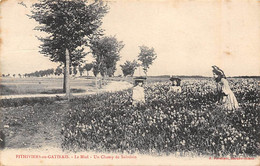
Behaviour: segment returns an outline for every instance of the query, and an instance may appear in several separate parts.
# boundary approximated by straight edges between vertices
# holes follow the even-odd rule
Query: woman
[[[213,70],[213,75],[215,79],[216,82],[218,83],[217,88],[219,99],[220,101],[223,105],[224,109],[231,110],[233,110],[239,108],[239,106],[236,98],[234,94],[231,90],[229,86],[228,82],[224,73],[221,69],[216,66],[212,66]]]
[[[172,87],[171,85],[170,89],[168,93],[172,92],[177,93],[181,93],[182,90],[180,86],[181,80],[182,79],[171,77],[170,80],[172,83]]]
[[[142,77],[138,77],[136,78],[135,79],[135,85],[133,89],[133,95],[132,97],[133,101],[133,105],[137,105],[138,103],[140,104],[145,103],[145,95],[143,85],[143,83],[146,78]]]

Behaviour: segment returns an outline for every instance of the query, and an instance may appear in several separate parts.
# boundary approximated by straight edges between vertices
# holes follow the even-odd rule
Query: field
[[[28,103],[24,105],[21,104],[15,107],[6,105],[2,109],[1,128],[6,135],[6,146],[9,148],[24,148],[28,147],[37,148],[43,146],[53,146],[72,151],[87,151],[89,150],[110,152],[131,153],[160,154],[165,155],[175,153],[179,153],[183,155],[192,154],[196,156],[200,155],[223,156],[229,155],[236,156],[256,156],[260,155],[259,131],[259,97],[258,80],[254,79],[229,79],[231,87],[235,94],[240,105],[240,109],[231,111],[224,110],[220,105],[216,103],[215,84],[212,79],[203,78],[197,79],[187,78],[183,79],[182,87],[183,91],[180,95],[166,95],[169,88],[169,82],[162,81],[162,78],[154,78],[149,80],[145,88],[146,98],[146,104],[135,107],[131,105],[131,89],[114,93],[107,93],[87,96],[82,98],[74,98],[69,102],[63,101],[59,101],[55,98],[41,99],[27,99],[21,103]]]
[[[25,94],[49,94],[62,93],[63,82],[63,78],[49,78],[45,77],[41,78],[40,77],[30,78],[10,78],[2,77],[1,80],[0,91],[0,95],[4,95]],[[71,79],[71,84],[72,92],[77,93],[83,92],[91,90],[96,87],[95,86],[95,80],[94,78],[90,79],[82,78],[78,78],[74,79]]]

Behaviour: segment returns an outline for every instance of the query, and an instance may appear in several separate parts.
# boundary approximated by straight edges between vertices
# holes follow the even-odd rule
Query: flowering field
[[[146,99],[147,103],[135,107],[131,105],[131,90],[89,96],[71,101],[69,110],[64,121],[62,129],[63,141],[62,145],[63,149],[72,151],[89,150],[111,152],[157,154],[170,154],[174,153],[202,155],[221,156],[231,155],[232,156],[256,156],[260,155],[260,143],[258,138],[260,138],[259,109],[259,92],[257,80],[251,79],[229,79],[230,85],[240,105],[240,109],[232,111],[224,110],[220,105],[216,103],[215,86],[215,82],[210,79],[185,79],[182,83],[183,92],[180,94],[167,94],[170,84],[166,82],[149,84],[145,86]]]

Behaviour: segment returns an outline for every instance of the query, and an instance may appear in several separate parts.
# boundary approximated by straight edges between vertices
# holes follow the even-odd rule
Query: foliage
[[[107,7],[100,1],[94,1],[93,3],[89,3],[84,0],[59,0],[55,1],[49,0],[40,0],[40,2],[33,4],[33,8],[31,18],[37,21],[40,25],[34,29],[45,32],[50,35],[44,38],[38,38],[44,43],[40,46],[41,50],[41,53],[47,56],[49,56],[51,61],[57,62],[61,62],[65,63],[65,48],[68,48],[70,52],[70,59],[72,63],[79,63],[81,59],[86,55],[83,53],[84,49],[79,47],[88,42],[89,38],[102,32],[99,28],[102,22],[101,20],[107,12]]]
[[[75,76],[78,72],[77,67],[75,65],[73,68],[73,73]]]
[[[257,156],[260,154],[259,147],[260,144],[259,139],[259,92],[257,89],[257,82],[254,80],[230,80],[232,91],[233,89],[242,108],[232,111],[224,110],[220,105],[216,104],[215,84],[212,80],[204,79],[192,79],[188,80],[184,80],[182,86],[183,92],[180,94],[167,94],[170,87],[170,83],[157,83],[145,86],[146,98],[146,104],[134,107],[131,103],[131,90],[126,91],[89,96],[82,99],[78,99],[71,101],[71,108],[64,122],[62,133],[64,137],[62,147],[73,151],[84,150],[88,150],[112,152],[121,152],[134,153],[134,152],[154,154],[167,154],[179,152],[186,153],[192,152],[197,155],[225,156],[229,155],[234,156]]]
[[[79,66],[78,70],[79,70],[80,75],[81,77],[84,72],[84,67]]]
[[[55,70],[54,74],[59,76],[60,75],[61,75],[63,71],[61,67],[59,65]]]
[[[54,69],[49,69],[45,70],[41,70],[30,73],[27,73],[23,75],[26,77],[38,77],[49,76],[54,74]]]
[[[93,65],[92,63],[89,63],[85,64],[84,68],[88,71],[90,71],[92,69]]]
[[[109,76],[113,76],[116,69],[116,64],[120,59],[120,52],[124,45],[122,41],[118,41],[115,37],[110,36],[110,37],[95,38],[92,40],[91,41],[91,49],[94,57],[96,61],[96,65],[95,67],[99,73],[103,76],[107,75]]]
[[[61,100],[61,98],[49,97],[50,98],[44,97],[38,97],[33,98],[25,98],[9,99],[1,99],[0,102],[0,107],[4,108],[5,107],[17,107],[26,105],[28,106],[32,106],[36,104],[51,104],[58,100]]]
[[[84,67],[84,68],[87,72],[87,75],[89,75],[89,71],[93,68],[93,63],[86,63]]]
[[[122,71],[125,77],[126,76],[128,75],[133,76],[134,72],[138,66],[138,63],[134,60],[135,61],[130,62],[132,61],[127,61],[122,65],[120,65]]]
[[[37,37],[43,43],[39,46],[41,47],[40,53],[50,58],[51,61],[56,62],[60,62],[65,66],[66,57],[65,54],[65,50],[68,50],[69,54],[70,61],[70,65],[74,66],[78,66],[83,62],[83,58],[87,55],[84,51],[84,45],[89,46],[90,39],[96,36],[102,35],[102,31],[100,27],[102,23],[102,19],[108,11],[108,7],[100,0],[91,1],[83,0],[38,0],[40,1],[32,5],[32,13],[29,17],[41,24],[34,29],[47,33],[47,37]],[[64,84],[66,79],[67,81],[66,70],[64,70],[64,82],[63,86],[64,92],[68,85]]]
[[[139,59],[142,63],[143,70],[146,75],[147,73],[147,72],[150,66],[157,57],[156,52],[155,54],[154,48],[150,48],[146,46],[140,46],[139,49],[140,47],[140,52],[138,56],[138,61]]]
[[[97,63],[93,63],[93,70],[92,70],[95,77],[98,75],[99,71],[98,67],[99,69],[99,67]]]

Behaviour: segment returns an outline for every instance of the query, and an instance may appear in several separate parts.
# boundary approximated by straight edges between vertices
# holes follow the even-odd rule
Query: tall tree
[[[150,48],[146,46],[140,46],[139,49],[140,47],[140,52],[138,56],[138,60],[140,60],[141,61],[144,73],[147,75],[147,72],[151,64],[152,66],[153,62],[157,57],[156,52],[155,54],[154,48]]]
[[[132,61],[127,61],[122,65],[120,65],[122,71],[124,75],[124,76],[131,75],[129,76],[133,76],[134,73],[137,67],[139,66],[137,62],[134,60],[135,61],[130,62]]]
[[[48,33],[48,37],[39,37],[38,39],[43,42],[40,47],[41,49],[40,53],[41,53],[50,58],[51,61],[57,62],[61,62],[66,70],[66,65],[65,51],[67,50],[69,57],[69,64],[74,66],[78,65],[83,62],[82,58],[86,56],[83,45],[89,46],[89,42],[92,37],[103,34],[101,29],[100,31],[100,27],[102,23],[102,19],[107,12],[108,12],[108,8],[102,1],[98,0],[93,1],[83,0],[38,0],[40,1],[32,5],[32,13],[29,17],[37,21],[40,25],[34,29]],[[65,74],[65,73],[69,73],[64,70],[64,79],[63,91],[65,92],[66,87],[65,80],[70,76]]]
[[[94,38],[96,39],[91,40],[91,47],[92,53],[96,61],[96,66],[98,73],[99,71],[102,76],[113,76],[116,69],[116,64],[120,59],[120,52],[124,45],[122,41],[119,41],[115,38],[117,37],[113,37],[109,36],[111,37]]]

